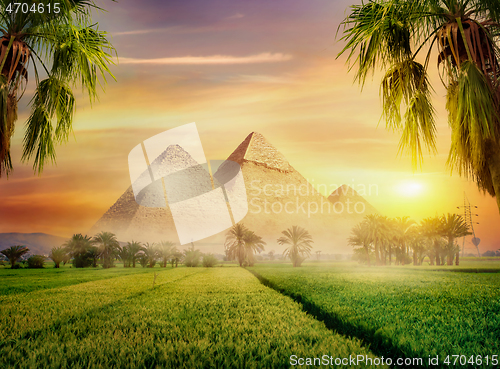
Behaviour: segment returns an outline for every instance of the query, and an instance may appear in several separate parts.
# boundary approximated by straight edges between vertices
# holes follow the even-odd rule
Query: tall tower
[[[464,214],[463,216],[466,224],[468,225],[472,233],[473,239],[472,237],[472,242],[476,248],[479,257],[481,257],[478,246],[480,242],[480,239],[476,237],[474,228],[474,224],[480,224],[474,221],[473,217],[478,216],[478,214],[472,213],[472,210],[478,208],[477,206],[471,205],[464,191],[464,206],[457,206],[457,210],[463,208]],[[463,237],[462,253],[462,257],[466,256],[465,255],[465,240],[466,236]]]

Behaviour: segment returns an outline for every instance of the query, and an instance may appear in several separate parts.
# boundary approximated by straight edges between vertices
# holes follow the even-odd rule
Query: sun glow
[[[416,182],[410,181],[412,182],[403,182],[398,185],[397,188],[400,195],[408,197],[412,197],[420,195],[423,191],[424,187],[422,183]]]

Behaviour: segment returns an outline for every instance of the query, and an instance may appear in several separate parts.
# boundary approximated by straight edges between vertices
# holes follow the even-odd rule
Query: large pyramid
[[[362,219],[365,215],[377,212],[375,208],[348,186],[340,188],[332,193],[339,193],[343,196],[337,199],[331,196],[327,199],[321,194],[297,171],[292,167],[281,153],[274,147],[260,133],[254,132],[249,135],[228,158],[239,163],[242,169],[246,187],[249,209],[247,216],[243,219],[243,223],[263,237],[268,244],[269,249],[281,249],[275,242],[282,231],[294,225],[306,228],[311,234],[315,242],[315,249],[321,250],[325,253],[344,252],[351,251],[346,246],[346,240],[352,227]],[[357,210],[364,210],[358,213],[353,208],[358,203]],[[351,204],[348,209],[346,202]]]
[[[228,158],[241,166],[247,192],[248,212],[242,221],[246,226],[262,236],[267,243],[266,249],[279,251],[283,248],[277,245],[276,241],[282,231],[294,225],[306,228],[313,236],[315,249],[327,253],[349,252],[346,241],[351,228],[365,216],[376,211],[368,202],[348,186],[339,188],[328,199],[314,189],[312,185],[297,171],[289,164],[285,157],[260,134],[253,131],[244,140]],[[161,239],[178,240],[172,216],[168,208],[152,208],[138,205],[134,198],[131,186],[91,229],[91,234],[104,230],[116,233],[119,239],[123,241],[135,240],[153,242]],[[180,147],[170,146],[152,165],[159,160],[179,160],[184,164],[192,159]],[[197,245],[210,247],[212,251],[223,252],[224,232],[197,242]],[[339,205],[346,202],[363,203],[358,209],[364,208],[364,213],[348,212],[346,207]],[[145,193],[144,196],[151,198],[151,194]]]
[[[172,215],[168,206],[165,206],[165,197],[160,195],[163,191],[158,191],[158,186],[162,186],[162,182],[157,182],[157,185],[149,186],[139,193],[137,199],[143,205],[139,205],[134,196],[133,187],[129,187],[125,192],[94,225],[89,232],[93,234],[103,231],[110,231],[116,234],[119,240],[124,241],[136,240],[145,242],[150,241],[157,241],[163,239],[178,239]],[[188,167],[196,168],[197,164],[191,156],[178,145],[171,145],[151,163],[151,168],[158,168],[157,172],[164,168],[163,163],[168,160],[170,171],[179,170]],[[171,173],[162,171],[160,175],[165,176]],[[150,174],[143,173],[143,177]]]

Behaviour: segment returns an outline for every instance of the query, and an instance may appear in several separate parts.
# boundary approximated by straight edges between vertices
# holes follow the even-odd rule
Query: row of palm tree
[[[355,253],[370,266],[372,257],[377,265],[391,265],[394,254],[396,265],[404,265],[413,261],[413,265],[420,265],[427,255],[431,265],[445,265],[445,259],[448,265],[459,264],[459,247],[454,241],[458,238],[471,234],[465,221],[461,215],[447,213],[449,214],[424,219],[418,224],[407,216],[403,217],[391,218],[379,215],[369,215],[352,229],[352,233],[348,240],[349,245],[356,247]]]
[[[133,240],[122,247],[118,241],[115,234],[103,231],[93,237],[80,234],[75,234],[62,246],[53,248],[49,256],[54,262],[56,268],[59,268],[61,262],[65,263],[72,259],[74,266],[78,268],[90,266],[96,267],[99,260],[102,260],[102,264],[104,268],[109,268],[114,266],[114,261],[118,258],[122,260],[124,267],[135,267],[138,261],[143,267],[154,267],[159,260],[160,266],[164,267],[169,263],[176,267],[183,257],[183,254],[176,248],[174,243],[169,241],[165,241],[151,244],[147,243],[143,244]]]
[[[253,266],[255,262],[254,252],[263,252],[266,244],[262,238],[249,229],[242,223],[238,223],[231,228],[226,235],[226,240],[225,244],[226,256],[228,260],[237,260],[240,266]],[[282,232],[283,235],[277,241],[279,245],[289,245],[284,251],[283,255],[291,260],[294,267],[300,266],[305,259],[310,256],[313,241],[311,236],[307,230],[298,226],[294,226]],[[274,250],[269,254],[274,260]]]

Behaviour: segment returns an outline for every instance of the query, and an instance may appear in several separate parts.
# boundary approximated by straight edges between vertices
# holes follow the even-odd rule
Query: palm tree
[[[256,235],[253,231],[248,230],[243,238],[245,246],[245,260],[249,266],[253,266],[255,262],[254,255],[255,252],[261,253],[260,252],[264,251],[264,245],[266,245],[266,241],[265,243],[260,236]]]
[[[145,243],[142,251],[143,251],[145,258],[147,262],[146,263],[148,267],[154,267],[159,256],[159,251],[157,245],[153,243],[154,244]]]
[[[100,256],[101,255],[103,259],[103,268],[108,268],[113,266],[113,261],[114,257],[118,254],[120,247],[118,240],[116,238],[115,234],[108,232],[103,231],[93,237],[93,243],[99,245]]]
[[[402,217],[396,217],[394,222],[395,230],[395,239],[397,240],[398,246],[396,256],[396,263],[405,264],[408,253],[408,249],[412,231],[410,230],[416,223],[407,216]]]
[[[126,267],[130,267],[131,259],[131,257],[129,247],[130,246],[126,245],[122,247],[121,247],[118,252],[118,255],[123,262],[123,266]]]
[[[170,262],[173,269],[175,263],[175,267],[177,267],[179,262],[182,260],[183,256],[183,254],[175,247],[174,246],[171,250]]]
[[[132,265],[135,269],[136,262],[139,252],[141,252],[143,250],[143,246],[138,242],[137,241],[127,242],[127,247],[132,263]]]
[[[175,243],[168,241],[162,241],[158,244],[159,252],[162,261],[161,267],[166,267],[168,261],[172,254],[172,249],[175,244]]]
[[[245,227],[244,223],[237,223],[227,232],[226,236],[225,247],[226,255],[229,260],[233,260],[237,259],[240,266],[248,265],[252,266],[255,262],[254,257],[254,252],[262,252],[266,244],[261,237],[257,235],[252,231]]]
[[[453,265],[453,259],[456,255],[456,265],[459,265],[459,247],[455,243],[455,238],[464,237],[471,234],[469,230],[468,226],[463,217],[460,215],[448,213],[449,214],[441,216],[441,224],[442,224],[440,232],[442,236],[449,240],[446,248],[447,252],[447,265]]]
[[[277,240],[278,244],[283,245],[290,245],[283,253],[284,256],[290,258],[292,262],[294,267],[299,267],[304,260],[310,255],[312,247],[313,242],[312,237],[307,230],[298,226],[293,226],[282,232],[283,236]]]
[[[420,230],[422,229],[418,226],[414,226],[409,229],[408,240],[409,245],[412,250],[413,264],[414,266],[421,265],[423,259],[424,259],[427,248],[429,241]]]
[[[102,253],[101,252],[99,248],[93,245],[91,245],[87,248],[87,252],[86,255],[89,260],[91,260],[91,263],[92,267],[97,267],[98,265],[97,263]]]
[[[371,250],[372,241],[370,235],[370,230],[367,222],[363,221],[354,226],[351,231],[351,235],[348,239],[348,244],[353,247],[358,246],[361,248],[357,250],[363,250],[365,255],[368,266],[371,266],[370,256]]]
[[[226,236],[225,246],[229,260],[237,259],[241,268],[245,258],[245,237],[248,231],[248,230],[243,223],[238,223],[229,229]]]
[[[384,217],[377,214],[371,214],[364,217],[367,224],[369,235],[373,243],[376,262],[377,266],[381,264],[381,257],[382,251],[381,253],[380,247],[382,242],[381,242],[384,236]]]
[[[390,266],[392,262],[392,257],[393,251],[396,251],[398,246],[398,228],[396,219],[385,217],[381,217],[380,220],[382,228],[381,242],[382,246],[383,254],[383,260],[384,266],[388,260]]]
[[[29,252],[29,249],[25,246],[19,245],[15,245],[17,246],[12,246],[8,248],[1,251],[2,254],[6,256],[11,264],[11,269],[14,269],[15,263],[25,254]]]
[[[23,154],[22,159],[26,161],[34,157],[33,169],[41,173],[46,159],[55,160],[55,152],[54,145],[67,139],[72,130],[72,119],[75,108],[75,98],[71,88],[79,84],[87,91],[92,102],[97,95],[97,88],[106,81],[105,74],[111,75],[108,65],[112,63],[111,54],[115,51],[106,38],[106,33],[98,30],[97,24],[91,21],[91,8],[97,8],[92,1],[72,0],[55,3],[45,0],[29,3],[37,6],[37,11],[13,11],[14,4],[8,1],[2,1],[0,8],[1,29],[0,53],[0,176],[4,173],[8,175],[13,168],[10,153],[10,142],[17,116],[17,103],[25,91],[28,80],[28,65],[30,61],[34,69],[35,91],[31,103],[31,113],[26,123],[26,130],[23,143]],[[41,73],[47,75],[45,79],[39,80]]]
[[[444,263],[444,260],[441,260],[441,255],[443,252],[443,240],[441,235],[441,231],[442,227],[441,218],[437,217],[426,218],[421,221],[420,229],[422,234],[429,240],[430,244],[429,255],[430,261],[430,265],[434,265],[435,260],[436,265],[440,265]]]
[[[431,99],[432,88],[429,79],[429,66],[437,65],[440,78],[447,90],[446,105],[452,137],[447,166],[458,170],[459,174],[474,180],[479,188],[495,197],[500,211],[500,51],[498,45],[500,30],[500,2],[491,0],[379,0],[351,6],[351,12],[343,22],[344,29],[342,39],[347,43],[339,55],[348,51],[348,64],[357,63],[356,78],[362,86],[368,75],[379,68],[385,72],[381,85],[383,112],[388,128],[401,131],[400,151],[407,150],[412,154],[414,168],[422,159],[422,145],[432,152],[436,151],[436,137],[435,114]],[[423,64],[419,63],[420,53],[426,53]],[[430,60],[433,55],[438,55],[435,63]]]
[[[64,246],[59,246],[61,247],[53,247],[49,255],[49,258],[53,260],[55,264],[55,268],[60,268],[60,263],[65,261],[67,254],[66,250]]]
[[[92,262],[91,258],[89,257],[88,252],[92,246],[92,238],[86,235],[84,236],[81,234],[74,234],[71,239],[65,242],[64,246],[67,252],[73,259],[74,267],[79,268],[89,266]]]

